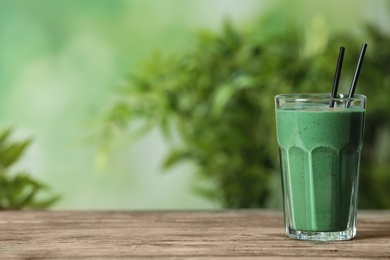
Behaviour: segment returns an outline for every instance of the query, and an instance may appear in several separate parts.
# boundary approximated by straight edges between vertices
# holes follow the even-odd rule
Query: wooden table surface
[[[286,258],[290,259],[313,258],[390,258],[390,211],[358,212],[358,232],[355,240],[339,242],[320,242],[298,241],[287,238],[284,234],[281,212],[254,210],[252,211],[156,211],[130,212],[42,211],[0,211],[0,259],[126,259],[130,258],[185,259],[231,259]]]

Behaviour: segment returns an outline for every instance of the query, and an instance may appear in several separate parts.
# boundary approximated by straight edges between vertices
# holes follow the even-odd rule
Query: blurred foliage
[[[359,206],[365,208],[390,208],[390,175],[386,173],[390,166],[390,132],[389,120],[390,102],[386,94],[390,89],[390,37],[373,26],[368,24],[360,37],[348,32],[341,34],[330,34],[321,19],[315,19],[304,33],[290,24],[275,33],[267,31],[272,21],[257,24],[254,30],[245,33],[226,22],[221,33],[199,32],[195,48],[173,58],[158,54],[146,61],[140,73],[128,77],[128,83],[119,89],[113,102],[103,115],[102,130],[103,149],[106,150],[109,142],[118,132],[124,130],[134,133],[143,133],[156,126],[162,130],[166,139],[171,141],[171,149],[164,162],[166,168],[185,160],[197,165],[198,175],[206,182],[200,181],[197,190],[202,195],[219,202],[225,207],[234,208],[267,207],[281,190],[272,186],[272,180],[279,179],[279,160],[275,132],[274,109],[274,96],[279,93],[300,92],[327,92],[331,90],[339,46],[346,47],[340,90],[347,93],[363,39],[368,44],[368,49],[359,82],[357,92],[368,96],[368,104],[364,150],[362,156]]]
[[[20,158],[31,142],[29,139],[17,142],[10,141],[10,137],[12,133],[12,129],[7,129],[0,132],[0,210],[37,209],[42,209],[47,208],[55,203],[60,198],[57,196],[51,196],[43,199],[38,197],[42,194],[41,193],[48,190],[48,187],[44,184],[36,180],[25,172],[20,171],[13,173],[11,173],[10,169]]]

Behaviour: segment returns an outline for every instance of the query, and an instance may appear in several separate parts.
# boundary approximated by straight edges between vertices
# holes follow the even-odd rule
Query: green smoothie
[[[278,142],[280,149],[281,161],[283,172],[284,205],[289,215],[287,222],[290,228],[301,231],[326,232],[342,231],[347,229],[353,214],[355,200],[353,199],[357,194],[360,153],[362,147],[365,110],[361,108],[304,108],[279,108],[276,112]]]

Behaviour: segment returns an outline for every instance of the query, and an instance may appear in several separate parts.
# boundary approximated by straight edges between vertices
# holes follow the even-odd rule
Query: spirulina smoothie
[[[347,229],[353,214],[353,207],[351,203],[355,203],[353,197],[357,194],[360,153],[362,148],[365,110],[361,108],[329,108],[325,106],[321,108],[279,108],[276,112],[278,142],[281,155],[281,161],[283,172],[284,206],[290,214],[289,224],[292,229],[311,232],[331,232],[342,231]]]

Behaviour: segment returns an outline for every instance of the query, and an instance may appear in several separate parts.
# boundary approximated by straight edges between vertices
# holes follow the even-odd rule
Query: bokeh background
[[[161,163],[168,150],[167,144],[159,131],[155,128],[140,138],[123,137],[105,159],[99,157],[98,144],[93,137],[97,128],[99,114],[111,101],[115,88],[123,83],[129,73],[136,73],[145,60],[155,54],[172,55],[184,53],[194,47],[199,31],[220,32],[226,19],[241,31],[255,28],[258,22],[265,19],[270,20],[264,34],[279,30],[285,20],[294,21],[297,30],[304,33],[316,19],[322,22],[330,33],[349,32],[359,35],[365,23],[370,22],[385,33],[390,33],[389,4],[385,1],[375,0],[313,1],[225,0],[36,0],[1,0],[0,6],[0,127],[12,126],[15,130],[13,137],[17,139],[32,137],[33,142],[15,168],[27,171],[33,176],[49,185],[52,191],[63,196],[52,208],[57,209],[221,209],[222,204],[205,198],[194,192],[193,187],[196,181],[194,167],[191,163],[183,163],[167,170],[161,169]]]

